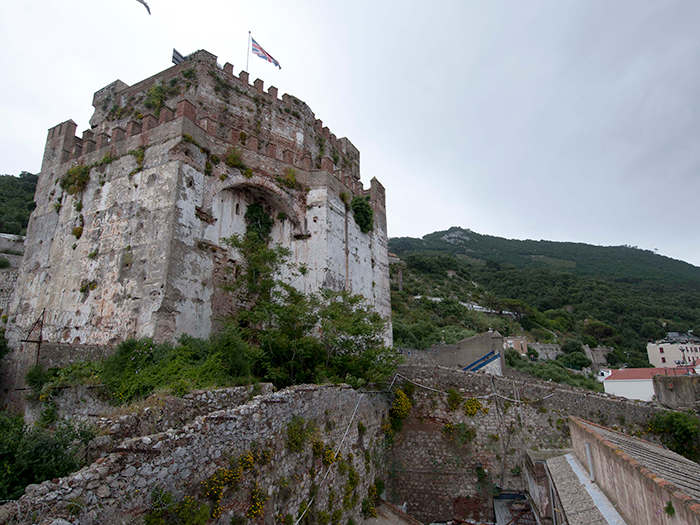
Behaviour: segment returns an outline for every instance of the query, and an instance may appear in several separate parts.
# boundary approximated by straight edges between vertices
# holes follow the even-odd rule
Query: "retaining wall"
[[[660,403],[673,409],[695,407],[700,399],[700,376],[696,375],[676,376],[667,376],[662,374],[658,374],[652,377],[654,392]]]

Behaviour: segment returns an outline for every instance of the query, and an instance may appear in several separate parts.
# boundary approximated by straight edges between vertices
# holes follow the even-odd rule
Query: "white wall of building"
[[[676,361],[683,361],[685,358],[685,364],[690,364],[700,357],[700,344],[684,343],[667,343],[657,342],[657,343],[647,343],[647,350],[649,362],[655,367],[660,367],[664,368],[677,366]]]
[[[654,394],[653,383],[651,379],[629,380],[611,380],[607,379],[603,381],[604,388],[606,393],[631,399],[636,399],[646,401],[650,401]]]

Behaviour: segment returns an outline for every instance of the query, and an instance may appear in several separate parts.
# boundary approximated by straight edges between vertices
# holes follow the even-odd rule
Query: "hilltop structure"
[[[280,100],[275,86],[264,92],[262,79],[249,84],[247,71],[234,76],[232,64],[217,65],[217,57],[201,49],[183,62],[129,87],[120,79],[95,93],[90,128],[77,138],[75,124],[71,119],[49,130],[35,198],[37,206],[28,227],[23,264],[9,312],[7,334],[11,345],[16,348],[14,364],[24,369],[35,359],[24,339],[43,340],[42,360],[51,353],[50,345],[71,345],[72,350],[110,348],[128,337],[150,337],[158,342],[176,340],[182,333],[205,338],[217,328],[216,323],[235,308],[231,296],[220,288],[235,277],[241,257],[222,239],[246,232],[245,210],[258,203],[273,220],[271,241],[290,249],[292,268],[284,270],[282,277],[308,293],[326,287],[363,295],[384,318],[391,319],[384,187],[374,177],[366,190],[360,180],[359,152],[347,138],[337,139],[304,102],[285,93]],[[352,207],[360,199],[370,204],[374,221],[357,221]],[[64,347],[55,356],[71,353]]]

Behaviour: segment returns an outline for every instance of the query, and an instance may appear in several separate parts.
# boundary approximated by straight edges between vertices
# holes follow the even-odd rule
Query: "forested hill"
[[[400,256],[405,265],[399,274],[399,265],[392,265],[392,308],[395,345],[421,350],[441,341],[449,343],[491,327],[506,335],[525,333],[530,341],[549,342],[571,339],[593,346],[600,344],[615,347],[615,352],[609,356],[609,364],[647,365],[646,343],[663,337],[670,331],[700,333],[700,269],[692,265],[631,247],[602,247],[583,244],[542,241],[516,241],[478,234],[459,228],[427,235],[423,239],[397,238],[389,240],[389,250]],[[486,319],[466,307],[466,303],[476,303],[493,312],[511,311],[517,315],[515,321],[499,315]],[[439,303],[425,298],[440,298]]]
[[[684,262],[656,254],[650,251],[628,246],[597,246],[581,243],[526,240],[514,240],[479,234],[467,229],[453,227],[448,230],[428,234],[421,239],[406,237],[389,239],[389,251],[400,256],[412,253],[463,255],[471,258],[511,264],[519,268],[546,268],[581,275],[596,276],[634,283],[643,280],[683,284],[695,290],[700,290],[700,268]]]
[[[19,177],[8,175],[0,175],[0,233],[18,234],[25,235],[26,229],[31,212],[35,206],[33,199],[38,177],[39,176],[26,172],[22,172]]]

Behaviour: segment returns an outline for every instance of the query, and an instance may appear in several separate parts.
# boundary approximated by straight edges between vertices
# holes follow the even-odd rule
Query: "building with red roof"
[[[607,375],[602,381],[606,393],[628,398],[646,401],[651,401],[654,391],[652,377],[658,374],[673,376],[694,375],[700,373],[700,359],[698,359],[688,366],[669,368],[626,368],[615,370],[610,370],[609,376],[605,370],[600,373]]]

